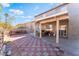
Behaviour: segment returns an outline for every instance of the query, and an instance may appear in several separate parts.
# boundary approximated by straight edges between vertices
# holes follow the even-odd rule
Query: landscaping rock
[[[2,54],[5,56],[10,56],[11,54],[11,46],[8,44],[4,44],[2,50]]]

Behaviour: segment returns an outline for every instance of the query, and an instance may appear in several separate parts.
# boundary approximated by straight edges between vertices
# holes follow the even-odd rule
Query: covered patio
[[[50,33],[46,36],[52,36],[53,38],[51,39],[55,38],[55,40],[56,38],[55,43],[59,44],[60,39],[58,38],[68,38],[68,27],[69,17],[67,12],[64,12],[57,14],[50,17],[44,18],[46,19],[37,20],[34,24],[34,35],[37,36],[39,36],[41,38],[45,36],[43,35],[47,33],[43,33],[47,31],[48,32]],[[39,34],[40,35],[38,35],[38,34]]]

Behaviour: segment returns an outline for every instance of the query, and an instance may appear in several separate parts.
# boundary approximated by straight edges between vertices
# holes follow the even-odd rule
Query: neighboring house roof
[[[29,22],[18,24],[16,25],[24,25],[33,23],[35,21],[31,21]]]

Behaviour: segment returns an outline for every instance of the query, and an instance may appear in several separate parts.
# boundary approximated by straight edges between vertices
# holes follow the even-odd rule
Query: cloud
[[[10,4],[8,3],[2,3],[2,6],[5,7],[10,7]]]
[[[34,17],[30,16],[20,16],[23,18],[29,18],[29,19]]]
[[[18,18],[22,18],[29,19],[33,19],[33,16],[18,16],[18,15],[14,17]]]
[[[61,3],[47,3],[51,6],[56,6],[60,4]]]
[[[14,14],[18,15],[22,15],[24,12],[22,10],[16,9],[9,9],[11,10],[8,10]]]
[[[54,5],[54,3],[47,3],[50,5]]]
[[[33,9],[36,10],[40,9],[39,8],[39,6],[37,6]]]

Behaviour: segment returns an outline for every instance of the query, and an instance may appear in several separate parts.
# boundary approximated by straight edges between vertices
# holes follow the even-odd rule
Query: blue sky
[[[30,21],[32,21],[35,15],[37,15],[50,9],[56,6],[57,5],[59,4],[57,3],[5,3],[7,4],[2,4],[3,8],[3,15],[5,13],[9,13],[10,15],[15,16],[16,19],[13,21],[13,25],[19,24],[20,23],[24,23]]]

